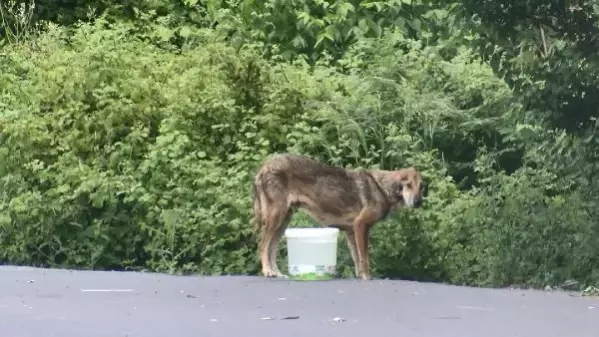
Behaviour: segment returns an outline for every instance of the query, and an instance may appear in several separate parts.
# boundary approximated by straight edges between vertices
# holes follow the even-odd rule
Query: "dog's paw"
[[[358,276],[358,279],[364,281],[368,281],[372,279],[372,277],[370,275],[363,273]]]
[[[262,272],[262,274],[267,278],[288,278],[288,276],[279,272],[277,272],[270,270],[267,270]]]

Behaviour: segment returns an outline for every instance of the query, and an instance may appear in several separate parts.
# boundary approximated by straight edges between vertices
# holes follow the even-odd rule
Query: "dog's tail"
[[[262,208],[260,196],[260,192],[257,184],[259,180],[255,178],[252,185],[253,193],[252,197],[253,205],[253,217],[252,221],[254,226],[254,229],[257,230],[261,229],[263,222],[262,212]]]

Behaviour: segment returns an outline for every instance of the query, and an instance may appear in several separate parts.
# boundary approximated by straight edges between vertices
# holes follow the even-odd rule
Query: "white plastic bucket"
[[[285,232],[285,236],[287,240],[288,262],[289,275],[291,279],[306,280],[323,280],[334,279],[336,272],[338,235],[339,231],[338,228],[320,227],[318,228],[288,228]]]

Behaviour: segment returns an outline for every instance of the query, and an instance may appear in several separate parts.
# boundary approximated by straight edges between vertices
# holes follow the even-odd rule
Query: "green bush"
[[[269,153],[276,151],[304,152],[338,165],[380,165],[388,167],[415,163],[436,173],[433,153],[410,154],[420,144],[389,122],[378,130],[360,131],[359,120],[352,129],[345,126],[347,114],[355,118],[366,113],[375,94],[360,90],[359,77],[342,75],[322,66],[311,73],[305,64],[275,65],[262,60],[250,47],[237,51],[217,39],[179,54],[154,47],[129,36],[125,25],[102,30],[98,25],[82,25],[68,41],[63,29],[53,28],[38,40],[34,48],[16,47],[7,57],[13,71],[4,73],[5,101],[10,110],[2,114],[2,147],[6,155],[3,211],[10,216],[5,217],[2,260],[13,263],[101,268],[144,268],[173,271],[180,270],[210,273],[253,273],[257,271],[254,234],[250,225],[250,179],[259,162]],[[354,136],[361,131],[362,144]]]
[[[187,41],[180,49],[169,45],[171,29],[161,24],[146,27],[143,35],[130,24],[98,22],[78,25],[71,34],[64,28],[51,25],[40,37],[25,44],[11,44],[0,57],[0,172],[2,179],[0,205],[0,262],[20,264],[105,269],[134,269],[211,274],[257,274],[256,234],[251,224],[251,179],[258,165],[270,153],[286,151],[304,153],[331,164],[353,167],[378,167],[387,169],[415,165],[431,182],[431,194],[423,209],[398,212],[373,228],[371,243],[371,263],[374,276],[486,285],[528,284],[538,286],[574,279],[589,284],[598,277],[596,225],[584,211],[582,196],[550,170],[523,166],[525,146],[512,125],[523,112],[508,87],[466,49],[441,58],[439,50],[392,32],[383,39],[361,39],[341,60],[337,69],[322,61],[311,66],[301,61],[282,63],[262,58],[260,46],[249,44],[237,49],[211,29],[190,29]],[[340,244],[340,274],[353,276],[353,266],[343,240]],[[314,226],[308,217],[297,215],[292,226]]]
[[[452,223],[443,229],[442,235],[448,238],[447,266],[449,279],[454,283],[473,284],[485,286],[525,285],[534,287],[553,286],[572,280],[587,284],[595,282],[599,275],[596,266],[599,261],[597,254],[597,224],[584,210],[584,202],[578,193],[563,190],[564,182],[553,174],[541,170],[521,169],[511,176],[499,174],[493,176],[486,187],[473,193],[460,204],[450,215]]]
[[[218,41],[181,55],[161,50],[128,35],[125,28],[106,30],[98,26],[82,25],[68,42],[63,30],[56,28],[41,37],[33,49],[19,48],[8,54],[19,74],[4,77],[5,97],[11,110],[2,114],[2,147],[7,154],[3,209],[10,217],[2,237],[3,260],[14,263],[105,268],[141,267],[159,270],[190,269],[206,272],[246,272],[254,269],[253,250],[246,244],[253,236],[248,225],[249,196],[245,198],[250,171],[267,150],[268,140],[257,135],[258,117],[240,100],[253,98],[242,88],[236,92],[229,84],[252,63]],[[189,262],[201,262],[198,267],[189,266]]]

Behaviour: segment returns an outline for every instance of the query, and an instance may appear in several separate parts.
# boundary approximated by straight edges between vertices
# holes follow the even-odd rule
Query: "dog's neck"
[[[382,190],[384,191],[388,201],[391,205],[395,206],[400,202],[400,198],[397,193],[394,189],[393,178],[393,171],[373,169],[368,169],[370,170],[366,170],[374,179]]]

